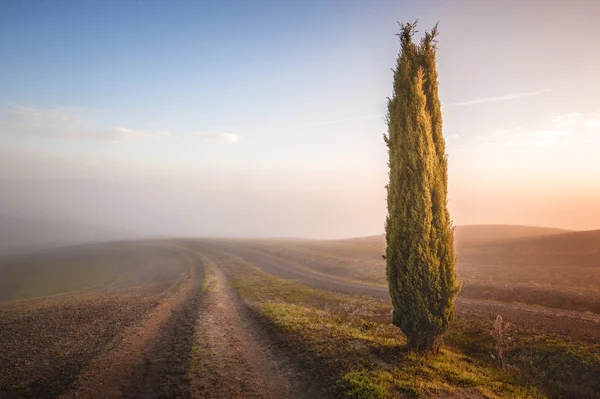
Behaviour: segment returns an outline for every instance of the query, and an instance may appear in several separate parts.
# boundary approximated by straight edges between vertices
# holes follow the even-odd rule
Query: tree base
[[[406,346],[406,351],[416,352],[424,354],[435,354],[439,352],[444,339],[440,336],[429,337],[419,336],[409,337]]]

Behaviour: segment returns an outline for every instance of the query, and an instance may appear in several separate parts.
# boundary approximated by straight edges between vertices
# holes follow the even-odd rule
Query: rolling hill
[[[62,219],[50,217],[4,214],[0,214],[0,256],[22,253],[42,249],[76,244],[132,238],[135,235],[127,231],[110,227],[85,225]]]
[[[456,247],[465,247],[492,244],[505,241],[537,237],[557,235],[570,232],[569,230],[555,228],[515,225],[487,224],[489,225],[467,225],[457,226],[455,233]]]
[[[553,233],[544,235],[528,236],[493,241],[461,238],[461,242],[458,245],[461,262],[467,262],[483,264],[504,264],[546,266],[589,267],[600,267],[600,230]]]

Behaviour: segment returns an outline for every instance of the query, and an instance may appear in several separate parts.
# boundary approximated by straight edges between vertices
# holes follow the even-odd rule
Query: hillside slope
[[[504,264],[546,266],[593,267],[600,267],[600,230],[590,230],[592,231],[571,232],[523,238],[492,242],[476,245],[471,241],[468,246],[463,242],[459,248],[461,262],[467,262],[483,264]],[[460,247],[466,249],[461,252]]]
[[[133,238],[135,235],[127,231],[104,226],[91,226],[57,218],[22,215],[0,214],[0,256],[27,252],[35,250],[83,243]]]
[[[512,225],[491,224],[487,225],[469,225],[457,226],[455,233],[455,239],[457,247],[465,247],[483,245],[518,239],[533,237],[549,236],[571,232],[568,230],[555,228],[517,225]]]

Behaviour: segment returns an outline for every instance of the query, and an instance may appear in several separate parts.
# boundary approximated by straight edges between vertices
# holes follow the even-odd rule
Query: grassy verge
[[[233,288],[246,300],[264,323],[273,330],[284,345],[310,362],[315,371],[324,376],[339,396],[353,398],[381,398],[441,396],[446,397],[529,398],[548,397],[597,397],[599,379],[593,380],[600,369],[599,348],[524,332],[512,334],[505,352],[506,366],[503,370],[498,360],[492,357],[497,351],[496,342],[489,332],[492,328],[492,322],[487,320],[461,321],[455,323],[447,338],[447,344],[439,355],[425,357],[405,352],[403,348],[405,341],[399,330],[389,324],[390,307],[388,303],[369,298],[350,297],[311,289],[292,281],[279,279],[267,274],[237,258],[223,255],[217,261],[229,278]]]
[[[208,349],[201,346],[197,336],[191,348],[192,353],[190,357],[190,363],[188,367],[188,376],[189,380],[193,380],[194,376],[205,372],[204,365],[207,361],[214,361],[214,353]],[[204,268],[204,279],[202,283],[202,293],[219,291],[218,282],[215,273],[213,264],[208,260],[202,256],[202,260]],[[200,361],[201,358],[204,361]]]

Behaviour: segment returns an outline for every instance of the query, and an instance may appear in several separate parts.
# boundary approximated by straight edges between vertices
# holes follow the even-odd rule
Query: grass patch
[[[200,345],[198,341],[198,337],[195,337],[191,350],[191,354],[188,369],[188,377],[192,380],[195,375],[205,373],[204,364],[208,361],[214,359],[214,353],[204,345]],[[204,277],[201,288],[203,293],[212,292],[217,292],[219,289],[218,282],[212,262],[204,257],[201,257],[203,265],[203,273]],[[206,339],[206,336],[201,338]]]

